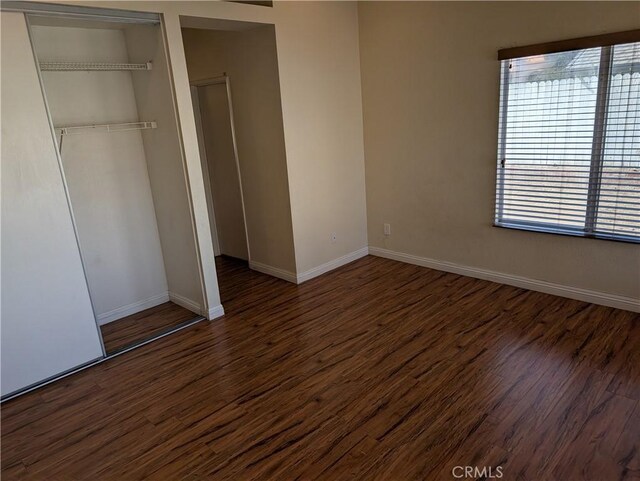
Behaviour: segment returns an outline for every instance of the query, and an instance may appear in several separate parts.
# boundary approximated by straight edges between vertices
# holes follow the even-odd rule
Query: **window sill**
[[[494,222],[493,226],[500,228],[525,231],[564,236],[579,237],[590,239],[614,241],[619,242],[635,244],[640,244],[640,237],[600,234],[588,234],[583,231],[567,229],[560,229],[554,226],[537,225],[533,224],[527,224],[508,222]]]

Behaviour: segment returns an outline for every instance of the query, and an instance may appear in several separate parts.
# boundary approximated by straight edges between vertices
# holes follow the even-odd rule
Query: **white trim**
[[[222,304],[209,308],[208,312],[208,316],[204,316],[209,320],[213,320],[220,317],[224,316],[225,313]]]
[[[365,247],[362,248],[345,255],[297,275],[297,283],[300,284],[337,268],[364,257],[369,254],[369,247]]]
[[[165,293],[153,296],[143,300],[111,310],[102,314],[97,315],[99,325],[103,325],[141,311],[164,303],[170,301],[170,295],[166,291]]]
[[[621,296],[568,286],[484,269],[465,266],[449,262],[426,258],[404,253],[395,252],[387,249],[375,247],[369,247],[369,254],[376,256],[416,265],[429,268],[476,278],[568,298],[640,313],[640,300],[629,297]]]
[[[279,278],[292,283],[298,283],[297,277],[295,273],[282,269],[271,266],[258,262],[254,261],[250,261],[249,264],[250,269],[266,274]]]
[[[198,303],[179,294],[169,291],[168,296],[170,301],[195,313],[199,313],[204,316],[208,315],[203,310],[202,306]]]

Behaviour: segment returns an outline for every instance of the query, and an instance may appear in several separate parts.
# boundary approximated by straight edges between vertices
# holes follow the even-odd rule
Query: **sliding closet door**
[[[2,131],[1,200],[2,204],[1,231],[1,330],[1,392],[5,395],[102,356],[102,349],[91,306],[52,136],[23,14],[2,12],[1,18],[2,52]]]

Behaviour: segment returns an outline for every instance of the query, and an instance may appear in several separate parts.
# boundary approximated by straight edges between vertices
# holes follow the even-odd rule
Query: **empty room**
[[[0,475],[2,480],[84,481],[169,480],[609,481],[640,480],[640,1],[177,1],[1,1],[0,6],[1,220],[0,235]]]

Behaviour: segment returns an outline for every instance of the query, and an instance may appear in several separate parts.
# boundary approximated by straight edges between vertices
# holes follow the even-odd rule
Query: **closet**
[[[31,36],[56,137],[90,294],[108,353],[199,316],[203,309],[196,266],[186,278],[175,272],[175,266],[164,266],[177,253],[171,239],[177,234],[172,226],[182,196],[183,206],[187,206],[184,176],[181,171],[179,146],[159,25],[38,17],[31,18]],[[166,203],[165,195],[177,197],[175,205]],[[116,322],[126,317],[126,322]]]
[[[74,7],[48,5],[53,12],[32,11],[45,4],[30,4],[26,13],[2,11],[3,65],[10,59],[12,68],[3,72],[2,193],[2,398],[75,369],[170,333],[211,316],[204,284],[185,163],[161,21],[159,15],[79,7],[67,15]]]

